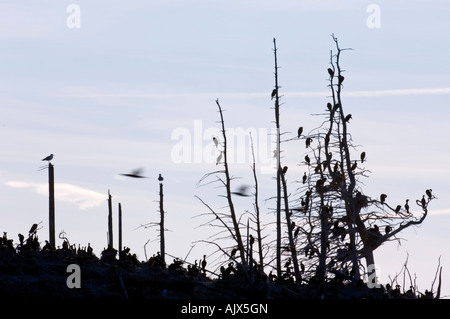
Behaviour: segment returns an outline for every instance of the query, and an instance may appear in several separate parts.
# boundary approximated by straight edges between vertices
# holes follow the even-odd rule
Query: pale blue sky
[[[438,258],[441,254],[445,278],[449,278],[448,230],[450,222],[448,125],[450,84],[448,59],[450,48],[448,38],[450,5],[443,1],[248,1],[59,1],[3,1],[0,5],[0,141],[0,215],[3,229],[16,239],[19,232],[26,232],[32,223],[42,221],[41,241],[48,235],[47,171],[38,171],[42,158],[53,152],[58,190],[56,204],[56,231],[65,230],[72,243],[91,244],[98,253],[106,244],[107,190],[111,190],[115,206],[120,200],[124,210],[125,244],[143,260],[143,246],[149,237],[155,240],[148,246],[148,254],[154,254],[159,247],[154,230],[132,230],[141,224],[157,220],[158,172],[165,177],[167,224],[167,252],[184,257],[193,242],[211,235],[210,229],[195,229],[202,221],[191,217],[206,211],[194,194],[219,207],[218,189],[194,187],[203,174],[217,169],[202,156],[203,163],[176,164],[171,155],[177,141],[171,138],[174,131],[184,129],[195,135],[194,121],[201,120],[203,139],[201,143],[202,151],[212,145],[210,132],[218,127],[215,99],[219,98],[225,110],[226,124],[230,128],[271,130],[273,115],[270,93],[273,87],[273,63],[272,40],[276,36],[279,49],[280,81],[284,104],[281,113],[282,127],[293,136],[299,124],[311,130],[321,122],[310,114],[322,112],[327,102],[327,74],[330,52],[334,47],[330,34],[334,32],[343,48],[354,48],[342,55],[342,66],[346,71],[344,108],[354,116],[350,128],[355,140],[368,154],[367,168],[372,171],[365,192],[373,198],[384,191],[394,203],[420,198],[426,188],[432,188],[438,199],[432,203],[430,215],[421,227],[404,233],[405,241],[400,248],[392,242],[376,250],[376,260],[385,279],[400,269],[409,251],[410,270],[417,273],[419,286],[423,290],[430,288]],[[303,158],[294,142],[285,146],[285,163],[290,166],[288,178],[293,190],[304,169],[295,165]],[[67,7],[73,3],[80,7],[80,28],[69,28]],[[376,4],[380,9],[380,28],[368,28],[369,4]],[[144,167],[150,179],[132,180],[117,176],[137,167]],[[243,177],[243,182],[252,183],[247,163],[232,166],[234,175]],[[261,178],[268,187],[262,191],[268,197],[274,191],[270,175],[262,174]],[[196,245],[188,259],[198,259],[208,247]],[[251,209],[251,201],[238,201],[241,209]],[[264,206],[266,213],[275,203],[269,203]]]

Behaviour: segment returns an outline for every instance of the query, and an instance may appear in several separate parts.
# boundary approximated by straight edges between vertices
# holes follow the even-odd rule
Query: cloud
[[[104,203],[107,197],[103,194],[71,184],[59,183],[55,183],[55,199],[57,200],[66,202],[78,205],[80,209],[84,210],[98,206]],[[9,181],[4,183],[5,185],[16,188],[30,188],[35,191],[38,195],[48,196],[48,184],[44,183],[37,183],[17,181]]]

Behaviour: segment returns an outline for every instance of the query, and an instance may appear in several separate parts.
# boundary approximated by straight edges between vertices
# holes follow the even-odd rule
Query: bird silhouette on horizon
[[[158,179],[159,182],[162,182],[164,179],[161,174],[159,174]]]
[[[42,159],[42,161],[51,161],[53,159],[54,155],[55,154],[50,154],[50,155]]]

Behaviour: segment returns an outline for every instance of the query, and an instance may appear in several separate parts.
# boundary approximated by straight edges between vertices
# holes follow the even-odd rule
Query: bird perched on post
[[[277,93],[277,89],[273,89],[273,90],[271,94],[271,100],[275,97]]]
[[[426,193],[429,199],[431,199],[433,197],[432,193],[432,189],[428,189],[427,188]]]
[[[50,155],[42,159],[42,161],[51,161],[53,159],[54,155],[55,154],[50,154]]]
[[[159,174],[158,181],[161,182],[164,180],[164,179],[161,174]]]

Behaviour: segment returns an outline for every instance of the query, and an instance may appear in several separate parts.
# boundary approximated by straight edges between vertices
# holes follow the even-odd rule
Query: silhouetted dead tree
[[[240,227],[240,219],[236,213],[232,197],[231,184],[231,177],[228,162],[227,137],[223,115],[223,111],[218,99],[216,101],[220,118],[223,146],[223,150],[221,150],[221,155],[223,162],[224,169],[206,174],[201,178],[198,184],[200,184],[209,177],[214,176],[216,178],[215,182],[221,183],[225,188],[225,197],[228,205],[229,213],[224,214],[215,212],[212,208],[208,206],[209,210],[214,216],[216,221],[219,221],[219,227],[224,228],[225,232],[228,233],[235,242],[240,256],[241,264],[246,266],[246,251],[243,242]],[[218,176],[218,174],[223,174],[224,178]],[[209,223],[212,224],[214,220]]]
[[[307,153],[303,162],[307,170],[304,175],[299,191],[298,208],[293,210],[298,213],[294,216],[300,226],[299,232],[304,245],[298,248],[306,254],[309,271],[309,275],[321,281],[331,272],[338,276],[356,281],[361,278],[361,271],[370,278],[376,278],[374,251],[385,242],[391,240],[400,240],[396,235],[408,227],[421,224],[427,216],[429,203],[435,198],[431,190],[427,190],[425,196],[415,201],[423,213],[419,216],[415,216],[406,201],[405,205],[390,206],[386,201],[387,195],[383,193],[380,199],[373,199],[364,194],[360,179],[367,176],[368,170],[364,168],[367,157],[365,152],[358,153],[348,130],[353,115],[344,112],[342,96],[344,77],[340,62],[341,53],[345,50],[340,48],[337,39],[333,36],[337,51],[330,59],[331,66],[328,70],[331,95],[326,111],[322,114],[326,118],[322,125],[305,135],[298,134],[297,140],[305,140]],[[361,258],[365,260],[367,271],[360,263]]]

